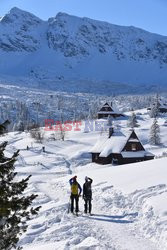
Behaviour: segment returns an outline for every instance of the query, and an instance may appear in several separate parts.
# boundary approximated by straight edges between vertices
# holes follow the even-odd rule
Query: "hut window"
[[[132,151],[136,151],[137,150],[136,146],[137,145],[133,143],[131,146]]]

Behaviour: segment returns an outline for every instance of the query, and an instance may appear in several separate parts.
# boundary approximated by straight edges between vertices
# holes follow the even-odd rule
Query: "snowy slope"
[[[32,174],[29,188],[27,190],[27,194],[32,193],[40,194],[34,204],[43,206],[38,216],[30,221],[28,231],[21,237],[20,244],[26,250],[41,250],[46,249],[51,250],[84,249],[99,250],[103,249],[120,250],[165,250],[167,247],[167,211],[166,206],[167,184],[167,173],[166,168],[167,162],[167,158],[158,159],[140,163],[118,166],[107,165],[103,166],[97,164],[91,163],[91,157],[88,153],[99,137],[104,135],[95,131],[84,133],[84,123],[80,132],[69,132],[66,136],[64,141],[56,141],[48,140],[51,132],[46,132],[43,144],[35,143],[28,133],[12,133],[0,138],[0,141],[8,140],[9,144],[6,154],[10,154],[17,149],[20,149],[20,154],[16,167],[20,177],[26,176]],[[76,217],[67,213],[70,190],[68,181],[72,175],[77,175],[79,183],[83,184],[85,175],[93,178],[93,216],[91,217],[82,214],[83,208],[83,202],[80,198],[80,216]],[[167,145],[166,127],[162,125],[166,119],[165,115],[158,119],[161,128],[162,145],[154,147],[148,144],[148,140],[149,128],[152,122],[145,110],[136,111],[140,127],[135,130],[145,147],[158,156],[166,151]],[[119,127],[123,132],[126,128],[126,120],[117,120],[114,124]],[[46,153],[42,152],[42,145],[45,145]],[[26,150],[27,144],[31,150]]]
[[[126,86],[130,92],[137,89],[133,86],[145,85],[149,88],[155,90],[157,86],[166,89],[167,66],[167,37],[160,36],[134,27],[124,27],[85,18],[74,17],[64,13],[58,13],[55,18],[51,18],[47,21],[43,21],[31,14],[14,7],[11,11],[0,20],[0,54],[1,58],[0,67],[0,78],[9,82],[13,82],[26,85],[31,81],[34,85],[40,82],[41,85],[57,89],[64,85],[66,90],[71,91],[81,90],[87,92],[93,91],[100,92],[117,91]],[[96,90],[88,89],[91,85],[96,86]]]

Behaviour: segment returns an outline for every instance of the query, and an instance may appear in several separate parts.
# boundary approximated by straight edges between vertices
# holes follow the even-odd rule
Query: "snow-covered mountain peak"
[[[77,17],[64,12],[58,12],[56,16],[56,19],[62,19],[75,17],[73,18],[79,18]]]
[[[40,42],[41,44],[40,38],[41,26],[43,25],[44,21],[43,21],[34,15],[28,12],[20,10],[20,9],[15,7],[11,9],[9,13],[4,16],[0,21],[0,49],[4,51],[10,52],[23,51],[31,52],[37,50],[40,46]]]
[[[166,87],[167,69],[167,37],[151,33],[132,26],[126,27],[95,20],[86,17],[82,18],[74,16],[61,12],[47,21],[43,21],[32,14],[14,7],[11,11],[0,20],[0,53],[8,53],[4,57],[5,63],[0,63],[0,74],[14,75],[17,67],[17,75],[35,77],[35,79],[51,79],[62,79],[67,81],[72,81],[83,82],[88,81],[97,84],[108,81],[116,86],[115,83],[131,85],[157,85],[161,84]],[[19,51],[19,60],[10,59]],[[6,67],[5,65],[11,65]]]
[[[15,16],[14,15],[18,16],[25,15],[34,15],[32,14],[17,7],[14,7],[9,11],[10,12],[5,15],[10,15],[13,16],[11,15]]]
[[[16,7],[15,7],[11,9],[8,14],[7,14],[2,18],[1,22],[4,23],[11,23],[15,22],[17,23],[21,21],[22,22],[30,21],[29,24],[37,24],[41,22],[42,20],[37,17],[34,15],[26,11],[24,11]]]
[[[68,13],[59,12],[54,18],[50,18],[48,21],[49,25],[52,24],[52,26],[55,22],[56,24],[56,25],[61,27],[62,28],[66,29],[66,32],[70,32],[68,33],[72,34],[77,31],[76,28],[78,29],[78,26],[81,25],[84,19],[85,18],[82,18],[75,16],[67,14]]]

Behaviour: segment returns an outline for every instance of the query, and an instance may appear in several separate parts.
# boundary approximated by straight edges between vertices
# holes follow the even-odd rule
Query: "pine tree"
[[[155,104],[151,107],[150,113],[149,111],[150,118],[156,118],[158,116],[159,110],[158,106]]]
[[[154,120],[150,130],[150,136],[149,140],[150,144],[155,145],[159,145],[161,140],[160,139],[160,130],[157,119],[155,117]]]
[[[107,125],[108,127],[112,127],[112,116],[110,115],[108,116]]]
[[[129,118],[128,122],[127,123],[128,127],[135,128],[133,127],[138,127],[139,126],[137,120],[136,115],[133,111],[131,115]]]
[[[10,122],[11,121],[7,120],[1,124],[0,125],[0,135],[3,135],[6,131],[7,133],[7,128],[10,123]]]
[[[159,102],[159,97],[157,93],[156,97],[155,102],[152,106],[149,114],[150,116],[150,118],[156,118],[158,116],[159,112],[160,103]]]
[[[13,171],[15,170],[14,163],[16,162],[19,151],[15,152],[11,158],[5,157],[4,152],[8,142],[3,142],[5,143],[0,144],[0,249],[9,250],[13,248],[17,249],[17,244],[22,233],[26,231],[27,227],[26,221],[30,219],[31,216],[38,213],[40,207],[35,208],[31,207],[32,201],[38,196],[33,194],[28,196],[23,195],[24,190],[27,188],[29,180],[31,176],[28,177],[19,181],[15,180],[17,173]]]

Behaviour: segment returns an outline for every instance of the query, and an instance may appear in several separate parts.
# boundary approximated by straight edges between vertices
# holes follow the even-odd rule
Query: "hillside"
[[[167,176],[166,166],[167,162],[166,157],[145,162],[119,166],[106,165],[102,166],[91,162],[91,158],[89,152],[99,137],[101,137],[105,134],[97,131],[84,133],[84,120],[81,131],[76,132],[72,131],[66,134],[65,141],[54,140],[50,138],[51,132],[45,132],[45,139],[42,144],[35,142],[28,133],[13,132],[0,138],[0,141],[9,140],[6,154],[12,154],[16,149],[20,149],[20,155],[16,164],[16,168],[20,178],[32,173],[32,176],[27,193],[34,193],[40,195],[33,205],[42,205],[42,208],[38,216],[30,221],[28,231],[21,237],[20,244],[26,250],[42,250],[47,248],[49,250],[85,249],[98,250],[104,249],[119,250],[166,250],[167,227],[166,220],[167,212],[166,208]],[[93,217],[82,214],[83,210],[83,202],[80,198],[80,213],[79,218],[67,213],[70,191],[68,180],[74,175],[77,175],[79,183],[83,184],[85,176],[89,176],[93,178]],[[151,146],[148,142],[149,129],[152,122],[147,113],[146,109],[136,111],[137,117],[140,127],[136,128],[136,132],[146,149],[152,152],[157,156],[162,156],[163,152],[166,152],[167,142],[167,138],[166,133],[167,127],[163,125],[167,115],[162,115],[158,120],[160,126],[162,143],[160,146]],[[115,121],[114,125],[122,131],[128,130],[126,127],[127,119]],[[41,152],[44,144],[46,152]],[[31,149],[26,150],[27,144]]]
[[[54,18],[44,21],[30,13],[24,11],[14,7],[10,12],[0,19],[0,55],[1,59],[0,66],[0,79],[2,83],[11,83],[29,86],[74,92],[114,93],[145,92],[160,90],[166,90],[167,64],[167,37],[153,34],[135,27],[127,27],[119,26],[99,21],[92,20],[88,18],[81,18],[62,13],[58,13]]]

